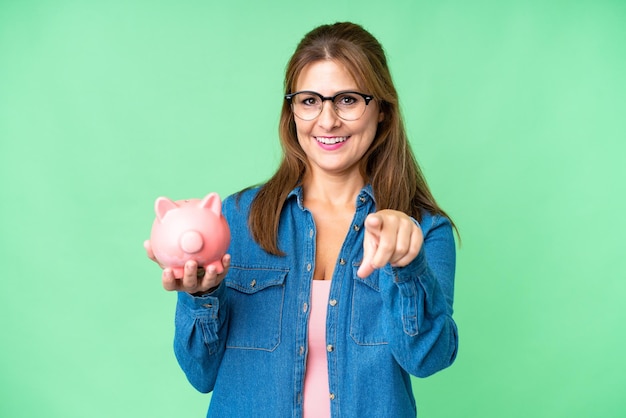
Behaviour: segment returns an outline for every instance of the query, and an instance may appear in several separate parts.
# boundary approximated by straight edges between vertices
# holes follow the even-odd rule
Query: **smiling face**
[[[298,141],[307,157],[311,172],[306,176],[314,176],[321,174],[336,176],[349,176],[360,175],[358,165],[363,155],[367,152],[375,137],[378,124],[384,118],[375,99],[368,104],[364,114],[356,121],[346,121],[338,117],[331,101],[324,101],[321,114],[315,119],[307,121],[294,117]],[[298,78],[295,91],[313,91],[329,98],[342,91],[360,91],[357,83],[346,69],[335,61],[325,60],[311,63],[304,67]]]

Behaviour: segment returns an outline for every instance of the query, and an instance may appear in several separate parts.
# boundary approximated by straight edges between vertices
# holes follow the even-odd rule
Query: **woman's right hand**
[[[195,261],[188,261],[184,267],[183,277],[179,278],[175,277],[171,268],[163,268],[162,279],[162,284],[164,289],[168,291],[183,291],[192,294],[205,294],[217,288],[226,275],[230,264],[231,258],[229,254],[225,254],[221,260],[225,270],[219,274],[214,266],[210,266],[203,273],[202,268],[199,269]],[[151,248],[149,241],[144,241],[144,247],[148,257],[162,268],[164,267],[157,261]]]
[[[174,277],[172,269],[168,268],[164,269],[162,275],[162,283],[165,290],[170,291],[182,291],[197,296],[208,293],[218,287],[226,275],[230,265],[231,258],[229,254],[225,254],[221,260],[224,267],[224,271],[218,275],[216,267],[211,265],[202,273],[202,268],[199,269],[196,262],[192,260],[185,263],[183,277],[179,278]]]

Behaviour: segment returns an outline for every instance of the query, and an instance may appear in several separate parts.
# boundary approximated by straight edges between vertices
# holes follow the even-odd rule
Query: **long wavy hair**
[[[410,147],[399,107],[398,96],[392,80],[383,48],[374,36],[357,24],[345,22],[319,26],[303,37],[287,65],[284,84],[285,94],[293,92],[300,74],[308,64],[325,60],[332,60],[344,66],[356,82],[359,89],[373,95],[384,115],[384,119],[379,123],[374,141],[360,162],[360,172],[366,182],[372,185],[377,210],[386,209],[399,210],[421,221],[421,210],[449,217],[437,204],[428,186]],[[253,237],[264,250],[275,255],[285,255],[278,246],[278,229],[282,209],[289,193],[300,184],[305,172],[309,169],[307,157],[298,142],[293,112],[288,102],[284,100],[279,125],[279,136],[283,153],[282,160],[275,174],[261,187],[252,204],[249,217],[249,226]]]

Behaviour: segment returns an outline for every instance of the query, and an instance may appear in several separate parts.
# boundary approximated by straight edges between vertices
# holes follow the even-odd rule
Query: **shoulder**
[[[261,190],[264,188],[265,184],[258,185],[246,188],[227,197],[222,201],[223,211],[225,215],[230,213],[249,214],[250,210],[250,207]],[[290,191],[288,198],[289,199],[296,201],[300,206],[303,199],[302,192],[302,188],[299,186]]]
[[[231,231],[240,229],[245,230],[247,229],[247,221],[249,216],[251,203],[258,192],[258,187],[253,187],[241,191],[228,196],[222,201],[222,213],[231,227]]]
[[[452,223],[447,217],[440,214],[434,214],[427,211],[423,210],[421,214],[422,219],[418,222],[425,238],[430,235],[446,236],[453,239],[453,234]]]
[[[223,211],[226,213],[235,212],[239,212],[243,211],[247,212],[252,202],[260,190],[261,186],[254,186],[240,191],[226,197],[223,201]]]

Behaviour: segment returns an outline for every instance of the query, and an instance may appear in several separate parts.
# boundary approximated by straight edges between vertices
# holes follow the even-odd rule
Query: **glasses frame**
[[[350,90],[341,91],[337,93],[333,96],[324,96],[317,92],[308,90],[305,90],[287,94],[283,97],[288,101],[294,115],[300,119],[304,120],[309,121],[316,119],[321,114],[323,110],[323,106],[325,101],[331,101],[333,104],[333,109],[338,117],[343,120],[350,121],[354,121],[360,119],[366,111],[370,101],[374,99],[372,95]],[[353,94],[361,96],[365,101],[366,106],[362,114],[358,118],[354,119],[346,119],[340,115],[334,102],[337,97],[345,94]],[[322,101],[319,112],[316,116],[310,119],[306,119],[301,117],[296,114],[293,108],[293,97],[301,93],[307,93],[315,95],[319,97]]]

